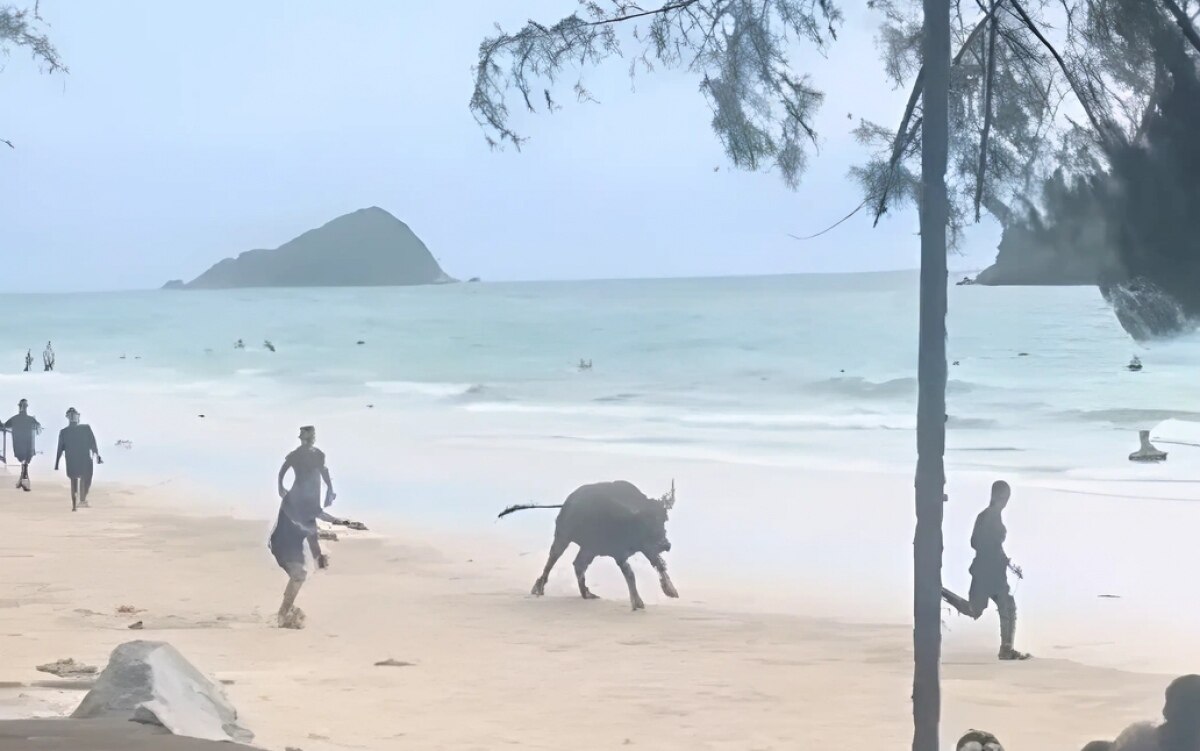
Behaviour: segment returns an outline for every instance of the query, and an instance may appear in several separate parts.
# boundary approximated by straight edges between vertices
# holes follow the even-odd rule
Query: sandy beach
[[[66,656],[102,667],[114,646],[132,638],[165,639],[222,682],[262,747],[272,749],[431,749],[560,748],[748,749],[894,747],[909,739],[910,631],[905,625],[837,620],[782,607],[723,607],[722,600],[685,588],[695,576],[676,567],[682,601],[648,596],[649,610],[633,615],[608,561],[598,561],[593,582],[605,600],[587,603],[571,596],[569,565],[559,568],[544,599],[526,595],[544,554],[396,525],[387,534],[339,532],[331,570],[312,576],[300,598],[309,626],[301,632],[276,629],[270,620],[285,579],[264,549],[269,522],[220,515],[172,485],[144,488],[98,484],[91,508],[72,515],[64,487],[40,477],[32,494],[0,489],[5,575],[0,590],[1,717],[52,716],[73,709],[82,692],[12,686],[46,678],[33,667]],[[994,661],[994,623],[972,628],[956,624],[947,641],[944,670],[944,736],[948,743],[971,727],[991,729],[1011,748],[1032,751],[1077,748],[1090,738],[1112,736],[1128,722],[1156,716],[1169,675],[1113,670],[1054,658],[1004,665]],[[642,574],[642,589],[649,594],[655,581]],[[388,658],[411,665],[375,667]],[[120,606],[133,606],[137,614],[117,614]]]

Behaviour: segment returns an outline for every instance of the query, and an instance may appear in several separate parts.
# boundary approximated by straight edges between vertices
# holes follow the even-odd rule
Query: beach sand
[[[0,718],[69,713],[83,692],[13,686],[45,679],[34,666],[68,656],[102,668],[114,646],[131,639],[168,640],[198,667],[220,681],[264,748],[341,749],[707,749],[902,748],[910,739],[911,630],[901,623],[859,623],[829,619],[792,607],[734,608],[687,585],[696,576],[674,571],[684,598],[676,602],[648,596],[648,610],[633,614],[610,561],[597,561],[594,582],[602,601],[586,602],[572,595],[569,556],[559,565],[545,599],[526,594],[545,558],[542,546],[525,551],[399,525],[387,535],[339,531],[340,541],[325,543],[333,568],[310,577],[298,601],[309,617],[305,631],[276,629],[271,620],[286,580],[265,547],[270,522],[220,515],[173,485],[141,488],[98,483],[89,509],[72,514],[64,486],[35,475],[34,493],[0,489],[0,567]],[[957,619],[953,629],[973,632],[972,641],[948,639],[943,670],[943,738],[948,745],[969,728],[989,729],[1013,751],[1071,750],[1094,738],[1112,737],[1128,722],[1156,717],[1170,676],[1091,666],[1059,659],[1000,664],[994,658],[993,624],[966,627]],[[653,577],[640,575],[644,595],[656,589]],[[550,518],[537,522],[549,542]],[[388,658],[410,665],[376,667]]]

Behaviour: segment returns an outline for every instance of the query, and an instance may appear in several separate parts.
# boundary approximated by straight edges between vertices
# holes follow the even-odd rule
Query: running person
[[[943,599],[962,614],[978,620],[986,610],[990,599],[996,603],[1000,619],[1001,645],[998,655],[1000,660],[1026,660],[1031,656],[1014,649],[1016,621],[1016,604],[1008,583],[1007,572],[1010,568],[1021,578],[1020,569],[1013,567],[1003,548],[1007,533],[1001,516],[1012,494],[1008,482],[997,481],[992,485],[990,505],[978,515],[970,543],[977,554],[969,570],[972,576],[968,599],[963,598],[947,589],[942,589]]]
[[[17,487],[27,492],[31,490],[28,468],[31,461],[36,454],[35,443],[35,436],[41,432],[42,428],[39,422],[32,416],[28,414],[28,401],[22,397],[18,404],[18,413],[5,422],[4,426],[12,435],[14,455],[21,464],[21,472]]]
[[[307,576],[305,556],[305,545],[309,548],[318,568],[325,569],[329,564],[328,556],[321,552],[316,521],[320,519],[332,523],[344,522],[324,511],[321,500],[321,483],[323,479],[326,488],[323,507],[329,507],[336,498],[323,452],[315,447],[316,432],[313,426],[305,426],[300,429],[299,437],[301,445],[286,456],[278,475],[278,491],[281,501],[276,523],[270,538],[269,547],[278,564],[287,574],[289,578],[278,614],[278,625],[285,628],[303,628],[304,612],[295,606],[295,601]],[[294,473],[293,483],[290,489],[285,487],[284,480],[289,469]]]
[[[60,431],[55,466],[57,472],[61,460],[65,454],[67,474],[71,481],[72,511],[80,507],[88,508],[87,498],[92,482],[94,469],[92,459],[94,453],[97,464],[103,464],[91,426],[80,423],[80,414],[73,406],[65,413],[70,425]]]

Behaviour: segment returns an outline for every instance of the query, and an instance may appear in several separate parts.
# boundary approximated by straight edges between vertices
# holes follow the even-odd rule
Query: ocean
[[[914,456],[917,278],[914,272],[712,279],[476,284],[437,287],[4,296],[6,315],[0,323],[0,388],[12,403],[36,390],[46,425],[57,425],[68,401],[89,415],[102,435],[141,443],[158,428],[137,421],[158,400],[188,398],[213,416],[268,411],[286,423],[285,433],[331,406],[394,413],[457,413],[476,430],[532,444],[578,443],[597,450],[784,465],[909,468]],[[1150,427],[1168,417],[1200,417],[1194,370],[1200,363],[1200,337],[1141,347],[1129,339],[1095,289],[951,287],[948,347],[951,362],[947,401],[950,462],[980,468],[1011,466],[1053,474],[1109,460],[1092,454],[1104,433]],[[55,374],[20,374],[25,350],[32,349],[38,371],[45,342],[52,340],[58,363]],[[1124,367],[1135,353],[1146,363],[1142,373]],[[135,396],[138,409],[111,410]]]

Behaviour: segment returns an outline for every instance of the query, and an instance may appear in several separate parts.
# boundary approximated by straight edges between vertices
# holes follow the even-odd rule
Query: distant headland
[[[452,283],[457,281],[446,274],[425,245],[406,224],[381,208],[370,207],[341,216],[320,227],[306,232],[277,248],[251,250],[221,261],[190,282],[175,280],[167,283],[163,289],[219,289],[265,287],[333,287],[402,286]]]

